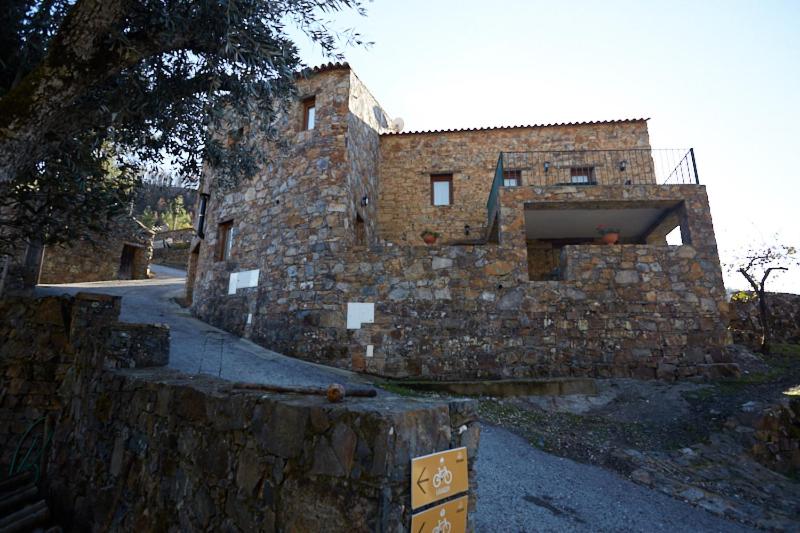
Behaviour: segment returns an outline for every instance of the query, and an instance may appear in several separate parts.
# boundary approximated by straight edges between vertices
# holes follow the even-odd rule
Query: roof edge
[[[451,133],[474,132],[513,129],[517,129],[554,127],[577,126],[595,125],[646,122],[650,120],[649,116],[648,118],[638,118],[586,121],[555,123],[520,125],[479,127],[426,130],[405,131],[401,132],[389,132],[381,133],[381,135],[409,135]]]
[[[343,62],[331,62],[311,67],[306,67],[295,72],[295,78],[306,77],[330,71],[339,70],[353,70],[347,61]]]

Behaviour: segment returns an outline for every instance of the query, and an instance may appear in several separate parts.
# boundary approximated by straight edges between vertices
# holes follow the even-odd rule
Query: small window
[[[595,183],[594,167],[573,167],[570,169],[571,177],[571,183],[578,184],[588,184]]]
[[[219,224],[218,229],[218,238],[217,261],[230,260],[236,231],[233,225],[233,221],[228,221]]]
[[[520,186],[521,182],[521,170],[503,170],[503,187],[516,187]]]
[[[443,206],[452,205],[453,196],[452,192],[452,174],[435,174],[431,176],[431,201],[433,206]]]
[[[303,130],[310,130],[314,129],[315,125],[315,97],[310,97],[303,100]]]

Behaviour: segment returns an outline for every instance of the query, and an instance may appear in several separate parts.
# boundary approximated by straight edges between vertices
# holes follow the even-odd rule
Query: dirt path
[[[483,424],[478,464],[478,514],[476,531],[516,532],[621,532],[742,532],[754,530],[718,517],[655,491],[635,484],[605,469],[554,456],[532,447],[526,440],[504,429]]]

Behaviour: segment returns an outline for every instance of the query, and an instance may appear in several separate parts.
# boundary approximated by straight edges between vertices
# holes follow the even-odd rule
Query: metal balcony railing
[[[699,184],[694,149],[646,149],[507,152],[500,153],[487,205],[489,228],[496,211],[499,188],[503,186],[530,186],[543,187],[568,185],[573,186],[627,186],[645,184]]]

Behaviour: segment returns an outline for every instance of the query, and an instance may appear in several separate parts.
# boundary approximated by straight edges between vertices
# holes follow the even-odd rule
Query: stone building
[[[42,255],[38,283],[46,284],[78,283],[122,279],[147,279],[153,250],[154,232],[131,216],[121,216],[110,221],[104,232],[90,239],[82,239],[72,243],[58,246],[46,246]]]
[[[706,190],[699,184],[692,151],[652,150],[645,119],[402,133],[347,64],[328,64],[298,78],[299,97],[277,122],[287,149],[266,145],[272,163],[235,190],[217,190],[212,169],[204,178],[204,239],[196,239],[191,248],[188,287],[195,315],[282,353],[318,362],[386,376],[438,378],[566,376],[622,376],[676,378],[718,371],[724,363],[727,306]],[[620,230],[619,244],[603,245],[597,226]],[[420,236],[426,230],[440,234],[435,243],[427,245]],[[679,231],[680,245],[667,245],[665,235]]]

